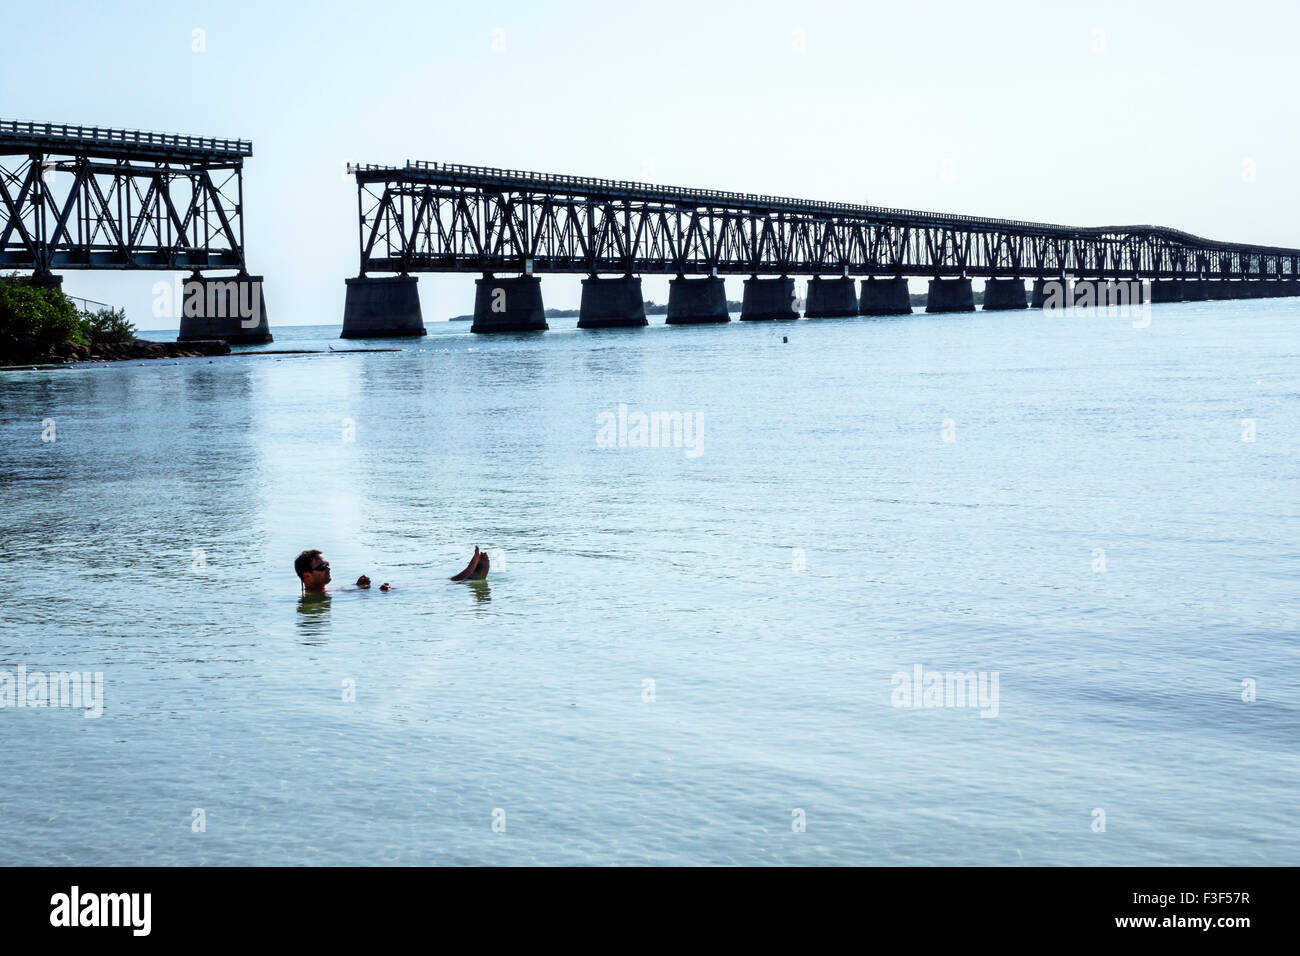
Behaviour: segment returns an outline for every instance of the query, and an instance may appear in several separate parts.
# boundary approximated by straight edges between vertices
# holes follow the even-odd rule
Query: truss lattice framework
[[[1300,277],[1300,250],[1219,242],[1156,226],[1074,227],[661,186],[445,164],[409,163],[402,167],[355,166],[358,185],[361,272],[549,272],[568,273],[805,275],[877,275],[1018,277],[1071,275],[1100,278],[1249,278]]]
[[[47,272],[84,269],[133,269],[178,270],[235,269],[245,273],[242,182],[243,157],[251,155],[251,144],[241,141],[214,140],[127,131],[0,121],[0,268]]]

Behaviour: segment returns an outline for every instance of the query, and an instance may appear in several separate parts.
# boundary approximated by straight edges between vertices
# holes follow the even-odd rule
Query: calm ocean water
[[[276,348],[398,345],[397,353],[220,358],[0,374],[0,671],[103,671],[103,717],[50,707],[0,709],[0,864],[552,863],[1300,864],[1300,613],[1296,606],[1300,534],[1300,299],[1154,306],[1148,329],[1103,313],[1001,313],[696,327],[578,333],[566,319],[541,336],[471,337],[467,323],[435,324],[421,342],[338,343],[337,328],[275,328]],[[991,707],[899,707],[900,677],[916,669],[997,674],[996,717]],[[701,427],[691,448],[600,447],[599,429],[625,412],[681,412]],[[291,560],[304,547],[322,548],[337,578],[329,601],[303,603]],[[446,582],[478,543],[497,557],[486,588]],[[343,590],[361,572],[396,586],[389,594]]]

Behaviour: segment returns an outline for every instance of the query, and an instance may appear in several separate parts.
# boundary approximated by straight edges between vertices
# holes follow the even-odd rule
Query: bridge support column
[[[807,299],[804,312],[806,318],[824,317],[858,316],[858,301],[854,280],[847,277],[828,279],[813,277],[807,284]]]
[[[1281,280],[1281,295],[1285,297],[1291,297],[1300,296],[1300,280],[1294,279]]]
[[[1020,279],[987,279],[984,287],[983,310],[1015,310],[1028,308],[1028,300],[1024,281]]]
[[[1186,297],[1185,284],[1184,280],[1173,279],[1153,281],[1150,286],[1150,302],[1155,303],[1171,303],[1184,301]]]
[[[862,281],[859,305],[859,314],[866,316],[878,316],[911,314],[912,310],[908,283],[906,277],[882,278],[870,277]]]
[[[1107,281],[1099,279],[1089,279],[1079,278],[1074,281],[1073,290],[1073,296],[1069,304],[1081,308],[1094,307],[1100,305],[1105,305],[1107,301]]]
[[[1030,307],[1034,309],[1051,308],[1062,308],[1073,303],[1073,280],[1065,277],[1041,278],[1035,280],[1031,291]]]
[[[1189,279],[1183,281],[1183,288],[1184,300],[1193,302],[1198,301],[1206,301],[1209,297],[1209,281],[1201,279]],[[1153,287],[1153,301],[1155,301],[1154,296],[1154,284]]]
[[[630,276],[602,279],[594,275],[583,280],[578,329],[642,327],[648,325],[645,311],[641,278]]]
[[[531,275],[503,278],[488,274],[476,281],[476,291],[474,315],[470,332],[481,333],[543,331],[549,328],[546,321],[539,278]]]
[[[724,280],[717,276],[691,279],[680,276],[670,281],[670,288],[666,324],[689,324],[722,323],[730,321],[727,304]]]
[[[194,273],[184,284],[178,342],[220,338],[231,344],[248,344],[269,343],[273,341],[267,320],[262,276],[242,275],[227,277],[212,277]]]
[[[799,314],[795,307],[794,279],[789,277],[771,278],[752,277],[745,280],[740,320],[744,321],[761,320],[780,320],[799,319]]]
[[[342,330],[339,338],[381,338],[425,335],[416,277],[407,275],[386,277],[359,277],[346,279],[346,295]]]
[[[952,279],[933,279],[929,281],[926,309],[926,313],[949,312],[971,312],[975,310],[972,283],[968,278],[954,278]]]
[[[1150,300],[1152,284],[1135,278],[1118,280],[1110,279],[1075,279],[1072,303],[1075,307],[1083,308],[1094,307],[1123,307],[1144,305]],[[1175,299],[1167,301],[1179,301]]]
[[[63,280],[63,276],[46,271],[36,271],[30,278],[30,286],[37,289],[61,289]]]

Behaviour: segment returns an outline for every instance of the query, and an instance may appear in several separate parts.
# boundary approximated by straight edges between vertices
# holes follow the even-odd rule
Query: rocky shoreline
[[[12,353],[0,354],[0,366],[61,365],[89,362],[101,362],[200,357],[231,354],[231,347],[223,340],[203,340],[184,342],[161,342],[135,338],[129,343],[121,343],[90,345],[65,342],[42,354],[31,354],[20,349]]]

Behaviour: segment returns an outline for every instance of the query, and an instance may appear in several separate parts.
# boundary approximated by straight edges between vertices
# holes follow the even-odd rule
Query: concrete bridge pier
[[[755,276],[745,280],[740,319],[744,321],[765,320],[784,320],[799,319],[799,314],[795,307],[795,280],[789,277],[769,278],[760,278]]]
[[[670,281],[669,297],[666,324],[697,324],[729,322],[724,280],[716,276],[688,279],[681,275]]]
[[[274,341],[269,329],[263,290],[263,277],[244,274],[228,277],[206,276],[195,271],[183,285],[180,324],[177,342],[211,339],[222,339],[231,344],[260,344]]]
[[[967,278],[956,278],[946,279],[936,278],[929,281],[926,308],[926,313],[953,312],[971,312],[975,311],[972,281]]]
[[[983,306],[983,310],[1015,310],[1028,308],[1028,300],[1024,281],[1020,279],[1001,279],[991,278],[985,281]]]
[[[1155,303],[1170,303],[1184,301],[1186,297],[1185,280],[1171,279],[1173,280],[1161,280],[1153,281],[1150,286],[1150,302]]]
[[[592,275],[582,281],[580,316],[576,327],[583,329],[643,327],[648,325],[642,293],[642,283],[639,277],[627,276],[605,279]]]
[[[63,280],[63,276],[47,271],[36,270],[30,278],[30,284],[32,288],[41,289],[61,289]]]
[[[859,314],[866,316],[906,315],[912,312],[908,283],[906,277],[882,278],[870,277],[862,281],[859,305]]]
[[[859,314],[859,305],[854,280],[847,277],[828,279],[813,277],[807,284],[807,300],[804,313],[806,318],[855,316]]]
[[[346,295],[342,330],[339,338],[387,338],[425,335],[416,277],[407,275],[372,277],[362,276],[345,279]]]
[[[1071,304],[1079,308],[1141,305],[1148,301],[1147,285],[1137,279],[1081,279],[1075,279]]]
[[[1031,294],[1030,307],[1034,309],[1041,309],[1045,307],[1062,308],[1073,303],[1073,280],[1065,277],[1056,277],[1052,278],[1039,278],[1034,281]]]
[[[1071,305],[1082,308],[1093,307],[1107,304],[1107,280],[1078,278],[1074,281],[1073,290],[1073,295],[1070,301]]]
[[[1101,307],[1116,307],[1139,306],[1155,300],[1151,299],[1154,282],[1135,278],[1113,279],[1081,280],[1076,291],[1075,301],[1077,305]],[[1174,294],[1181,296],[1181,283]],[[1182,299],[1171,299],[1167,301],[1179,301]]]
[[[471,333],[501,333],[543,331],[549,328],[546,321],[539,277],[528,275],[513,277],[496,277],[489,272],[476,281],[475,306]]]

